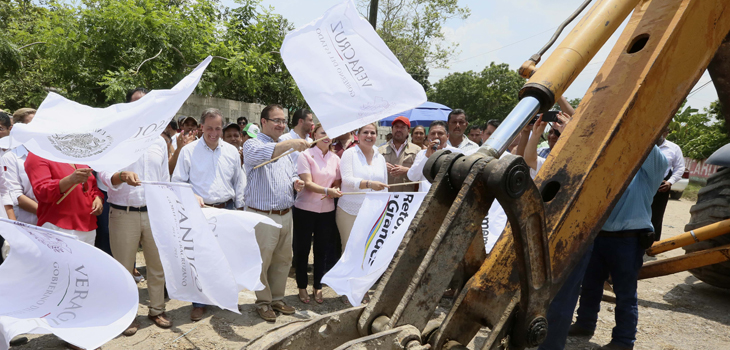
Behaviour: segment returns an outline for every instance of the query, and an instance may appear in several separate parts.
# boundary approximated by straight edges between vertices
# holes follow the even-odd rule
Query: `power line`
[[[688,94],[687,98],[691,97],[694,94],[698,92],[712,82],[712,80],[710,80],[702,85],[698,88],[697,88],[693,91]]]

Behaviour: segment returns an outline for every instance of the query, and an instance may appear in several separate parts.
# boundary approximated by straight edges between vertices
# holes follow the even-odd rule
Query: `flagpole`
[[[294,152],[296,151],[292,149],[272,159],[258,165],[252,168],[254,169],[251,170],[254,170],[261,167],[273,162],[277,160]],[[326,139],[330,137],[323,137],[323,138],[316,140],[313,141],[309,143],[310,146],[315,143]]]
[[[78,185],[79,184],[75,184],[66,192],[65,192],[63,196],[56,202],[57,205],[61,203]]]

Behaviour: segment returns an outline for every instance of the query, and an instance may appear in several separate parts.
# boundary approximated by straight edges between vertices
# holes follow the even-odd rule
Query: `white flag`
[[[323,277],[322,281],[338,293],[346,295],[352,305],[360,305],[362,299],[367,292],[386,270],[398,248],[413,218],[421,205],[426,193],[393,193],[367,193],[356,219],[343,255],[333,268]]]
[[[411,77],[368,22],[360,17],[352,0],[348,0],[331,8],[320,18],[290,33],[286,36],[281,48],[282,59],[299,87],[304,97],[329,135],[335,137],[391,115],[417,107],[427,101],[423,87]]]
[[[125,268],[110,256],[92,246],[77,240],[75,237],[43,228],[14,221],[0,219],[0,232],[10,244],[9,258],[0,266],[0,294],[2,298],[0,305],[0,349],[8,349],[10,340],[17,335],[28,333],[39,334],[53,333],[65,341],[80,347],[94,349],[113,339],[124,331],[138,314],[138,290],[133,278]]]
[[[262,266],[262,260],[254,229],[257,224],[264,224],[282,228],[274,220],[266,216],[250,212],[210,208],[204,208],[203,211],[213,232],[217,237],[220,246],[230,265],[240,290],[246,289],[254,291],[262,290],[266,287],[260,282]]]
[[[71,101],[55,93],[50,93],[40,105],[32,122],[28,124],[16,124],[11,131],[11,145],[16,146],[22,143],[31,152],[43,158],[58,162],[67,163],[85,164],[98,171],[115,171],[135,162],[152,145],[196,87],[203,73],[211,60],[210,56],[170,90],[154,90],[135,102],[117,104],[104,108],[94,108]]]
[[[170,297],[179,300],[214,305],[238,313],[238,295],[239,289],[230,266],[198,203],[189,184],[181,183],[152,183],[144,182],[144,189],[153,237],[158,248],[165,275],[166,286]]]

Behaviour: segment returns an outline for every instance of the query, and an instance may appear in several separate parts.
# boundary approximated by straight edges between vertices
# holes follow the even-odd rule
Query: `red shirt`
[[[55,203],[63,196],[59,184],[60,180],[67,176],[72,174],[75,170],[71,164],[54,162],[40,157],[29,152],[25,164],[25,169],[37,200],[38,204],[37,214],[38,218],[38,226],[42,226],[45,222],[49,222],[64,229],[83,231],[89,231],[97,229],[97,217],[91,214],[93,201],[97,196],[103,199],[103,193],[97,188],[95,176],[91,175],[86,182],[75,187],[72,191],[59,205]],[[89,168],[88,166],[75,164],[76,168]]]

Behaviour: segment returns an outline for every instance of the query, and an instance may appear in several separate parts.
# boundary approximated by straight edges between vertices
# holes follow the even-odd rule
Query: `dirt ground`
[[[639,282],[639,324],[635,350],[650,350],[709,349],[713,350],[730,349],[730,291],[713,287],[699,281],[687,272]],[[349,307],[332,290],[324,288],[325,302],[320,305],[313,301],[307,305],[298,301],[296,285],[292,273],[287,283],[287,303],[297,308],[297,313],[291,316],[279,316],[276,323],[268,323],[259,318],[253,306],[255,298],[252,292],[243,292],[238,295],[241,315],[211,307],[203,320],[193,323],[189,318],[191,303],[170,300],[167,305],[167,313],[173,320],[174,326],[167,330],[156,327],[146,317],[148,300],[145,281],[139,284],[141,305],[138,319],[143,327],[135,336],[129,337],[120,336],[103,346],[104,349],[241,349],[248,341],[272,328],[297,319],[304,319]],[[573,350],[592,349],[609,342],[614,321],[614,304],[602,302],[596,334],[591,339],[569,338],[566,349]],[[689,210],[693,202],[670,200],[664,220],[664,236],[669,237],[682,233],[684,225],[689,219]],[[31,335],[29,343],[12,349],[64,349],[63,342],[52,335]],[[489,332],[484,329],[468,347],[472,349],[479,349]],[[659,255],[658,259],[684,254],[681,249]],[[138,254],[138,266],[144,266],[144,259]],[[450,301],[442,300],[441,306],[449,306]],[[446,312],[447,308],[439,308],[438,313]]]

